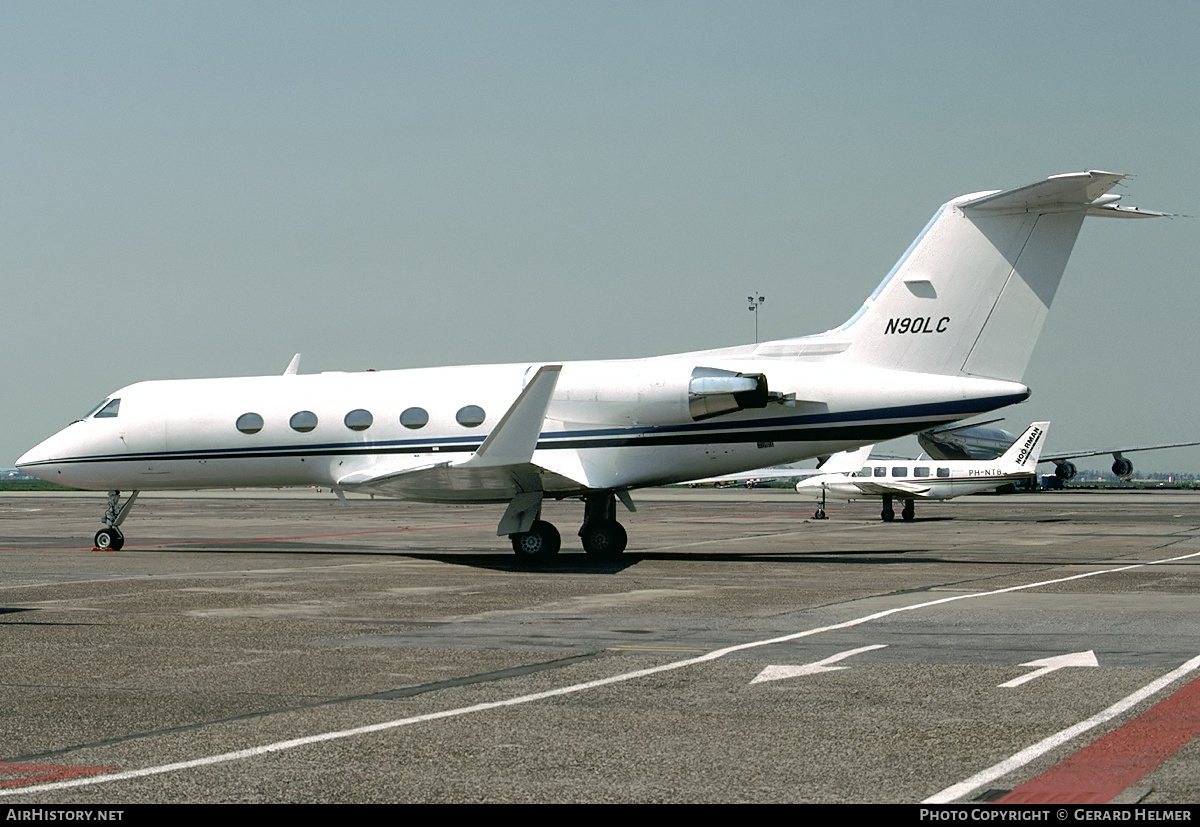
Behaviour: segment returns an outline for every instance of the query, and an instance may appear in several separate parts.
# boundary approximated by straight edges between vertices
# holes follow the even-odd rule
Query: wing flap
[[[908,496],[921,495],[929,492],[932,487],[928,485],[919,485],[895,481],[885,484],[855,480],[851,483],[855,485],[864,493],[877,496],[886,495]]]

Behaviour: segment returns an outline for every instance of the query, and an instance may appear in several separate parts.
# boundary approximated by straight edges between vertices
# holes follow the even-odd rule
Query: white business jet
[[[121,527],[140,491],[258,486],[329,486],[337,493],[361,491],[431,502],[507,504],[496,528],[523,558],[544,559],[559,551],[560,533],[540,516],[543,498],[578,498],[584,503],[580,536],[585,552],[603,558],[621,554],[628,540],[615,515],[618,498],[632,512],[629,490],[724,474],[836,453],[953,422],[1022,401],[1030,391],[1020,382],[1084,217],[1163,215],[1121,206],[1108,191],[1124,176],[1094,171],[1059,175],[1018,189],[962,195],[942,207],[859,311],[841,326],[818,335],[647,359],[451,367],[355,373],[298,374],[298,356],[281,376],[141,382],[116,391],[83,417],[20,457],[17,467],[38,477],[78,488],[109,491],[108,507],[94,541],[98,549],[121,549]]]
[[[922,460],[860,461],[858,469],[848,473],[834,473],[806,478],[796,483],[795,488],[801,494],[812,492],[818,494],[817,519],[825,518],[826,497],[837,499],[883,498],[881,517],[884,521],[894,521],[893,498],[903,499],[902,519],[909,522],[915,518],[914,500],[942,500],[992,490],[1004,485],[1022,481],[1034,477],[1050,422],[1035,422],[999,458],[989,461],[964,460],[950,461]],[[829,462],[834,463],[841,455],[835,455]]]

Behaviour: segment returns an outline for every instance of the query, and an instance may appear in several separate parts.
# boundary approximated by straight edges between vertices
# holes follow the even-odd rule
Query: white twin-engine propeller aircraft
[[[1034,477],[1050,422],[1035,422],[999,457],[990,461],[972,460],[866,460],[872,446],[866,446],[855,453],[834,455],[826,464],[831,465],[840,461],[844,468],[846,458],[854,457],[853,470],[809,476],[796,483],[795,488],[801,494],[811,492],[819,495],[815,518],[825,519],[826,497],[837,499],[883,498],[881,518],[889,522],[894,520],[893,499],[903,500],[902,517],[906,522],[915,519],[914,500],[942,500],[991,490]]]
[[[1094,171],[1059,175],[1019,189],[962,195],[942,207],[859,311],[844,324],[822,334],[735,347],[636,360],[469,366],[355,373],[297,374],[298,358],[279,376],[142,382],[117,390],[90,413],[21,456],[17,467],[36,476],[78,488],[110,491],[108,508],[94,543],[100,549],[122,548],[121,526],[140,491],[258,486],[331,486],[335,492],[361,491],[431,502],[507,504],[497,529],[525,559],[549,558],[560,549],[560,532],[540,518],[543,498],[580,498],[584,505],[580,538],[587,553],[603,558],[621,554],[628,538],[616,518],[616,500],[634,510],[628,491],[827,455],[957,421],[1024,400],[1030,390],[1020,382],[1084,217],[1163,215],[1120,206],[1108,191],[1124,176]]]

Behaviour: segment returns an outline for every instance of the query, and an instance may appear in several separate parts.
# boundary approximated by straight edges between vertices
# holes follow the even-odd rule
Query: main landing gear
[[[530,561],[548,560],[553,557],[559,552],[561,545],[561,535],[553,524],[540,520],[535,520],[528,531],[509,535],[514,551],[520,559]]]
[[[881,513],[881,519],[886,522],[894,521],[895,517],[895,513],[893,509],[893,499],[892,495],[883,495],[883,505]],[[914,499],[905,499],[901,514],[902,519],[907,522],[912,522],[915,518]]]
[[[94,550],[107,551],[118,551],[123,547],[125,538],[119,527],[123,522],[138,496],[140,492],[136,491],[132,492],[124,504],[120,504],[120,491],[113,490],[108,492],[108,507],[103,518],[106,527],[97,532],[94,537]]]
[[[598,492],[587,495],[584,499],[585,510],[583,524],[578,533],[584,550],[590,557],[599,560],[615,560],[626,550],[628,539],[626,531],[616,519],[616,495],[612,492]],[[553,524],[536,518],[527,531],[509,534],[513,549],[520,559],[531,562],[546,561],[552,558],[559,552],[561,545],[561,536]],[[627,506],[632,506],[627,496],[622,496]]]

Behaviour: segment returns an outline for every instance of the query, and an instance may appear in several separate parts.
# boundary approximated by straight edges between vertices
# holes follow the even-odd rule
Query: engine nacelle
[[[1075,465],[1069,461],[1063,461],[1056,464],[1055,475],[1058,479],[1065,481],[1069,481],[1075,478],[1077,474],[1077,469]]]
[[[1134,469],[1130,459],[1118,456],[1111,467],[1111,471],[1116,477],[1124,479],[1131,477]]]
[[[765,374],[746,374],[714,368],[697,367],[692,372],[688,387],[689,413],[693,420],[697,421],[745,409],[764,408],[771,398]]]
[[[671,360],[637,360],[628,362],[588,363],[585,369],[573,371],[569,367],[563,371],[547,412],[549,418],[566,422],[595,425],[660,425],[685,424],[746,409],[763,408],[778,395],[769,393],[766,377],[762,374],[746,374]]]

